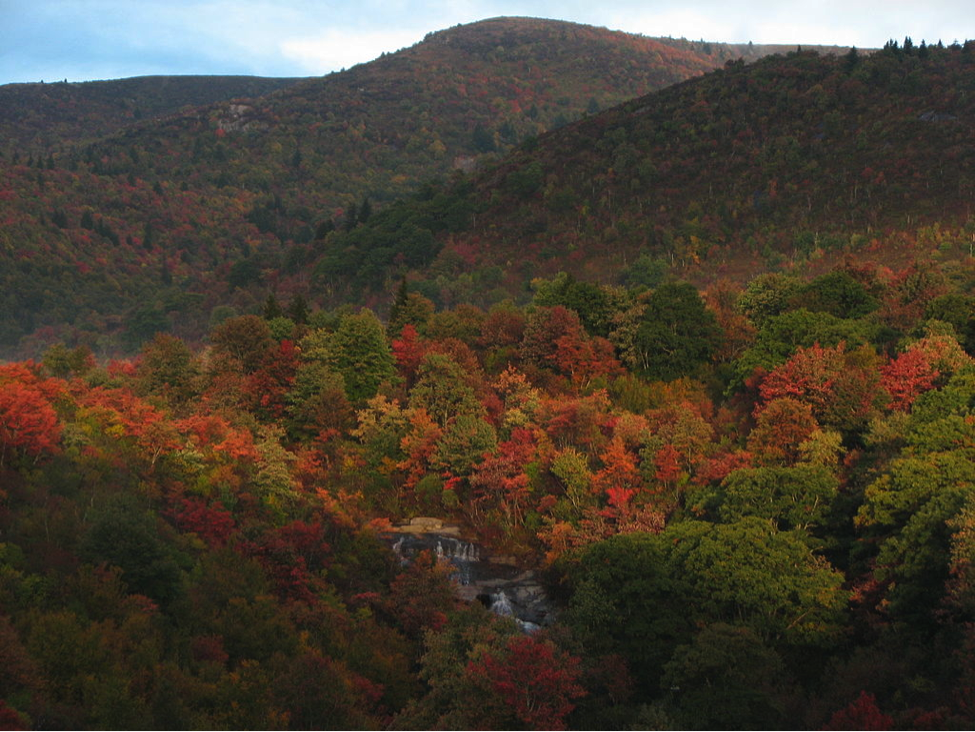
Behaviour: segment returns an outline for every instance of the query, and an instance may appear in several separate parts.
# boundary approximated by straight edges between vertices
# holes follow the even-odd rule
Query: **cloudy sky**
[[[266,76],[304,76],[325,74],[413,44],[430,31],[501,15],[556,18],[648,35],[735,42],[857,45],[862,48],[882,46],[889,38],[950,42],[975,37],[975,11],[970,0],[810,0],[801,3],[782,0],[602,0],[432,0],[121,0],[0,0],[0,83],[106,79],[152,74],[252,74]]]

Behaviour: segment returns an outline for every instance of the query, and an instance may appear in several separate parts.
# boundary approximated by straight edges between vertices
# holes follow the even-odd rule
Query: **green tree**
[[[975,344],[975,298],[955,292],[951,292],[935,298],[928,302],[925,312],[925,317],[930,320],[937,320],[951,325],[960,341],[970,352]]]
[[[474,391],[467,383],[467,375],[454,359],[445,354],[429,353],[423,359],[418,370],[417,383],[410,392],[410,403],[412,407],[423,407],[441,427],[445,427],[451,419],[463,414],[479,415],[483,409]]]
[[[678,645],[691,641],[694,627],[690,588],[686,578],[671,571],[667,541],[660,535],[632,533],[616,536],[588,547],[571,573],[573,588],[564,620],[585,648],[587,656],[621,654],[638,680],[652,688],[658,687],[663,666]]]
[[[246,373],[252,373],[259,369],[275,345],[267,321],[255,315],[246,315],[227,319],[215,328],[210,335],[210,340],[216,352],[227,355],[239,362]]]
[[[624,271],[622,281],[631,288],[651,289],[659,286],[666,276],[670,268],[669,262],[662,258],[655,258],[648,253],[644,252]]]
[[[192,352],[181,339],[168,334],[157,334],[154,339],[143,347],[137,371],[140,389],[143,393],[156,394],[163,397],[174,406],[186,404],[197,392],[200,370]]]
[[[475,414],[461,413],[450,421],[437,445],[432,457],[432,465],[438,469],[445,470],[456,476],[467,476],[484,458],[485,454],[492,453],[497,449],[497,435],[493,426]]]
[[[576,281],[571,275],[561,272],[552,280],[537,279],[531,283],[536,292],[532,302],[537,306],[552,307],[559,305],[576,312],[583,326],[590,335],[608,337],[612,317],[616,311],[612,299],[605,289],[596,284]]]
[[[820,276],[798,290],[793,299],[794,306],[804,307],[813,312],[826,312],[843,319],[854,319],[862,317],[876,310],[881,305],[862,283],[853,278],[847,271],[837,270]]]
[[[46,370],[50,375],[60,378],[67,378],[72,375],[83,376],[95,366],[94,356],[87,346],[82,345],[70,350],[64,344],[56,343],[45,351],[42,362]]]
[[[741,385],[752,376],[756,369],[771,370],[783,363],[800,347],[809,348],[817,344],[823,347],[834,347],[843,342],[850,351],[872,340],[876,329],[864,320],[846,320],[824,312],[815,313],[801,308],[768,318],[755,337],[755,341],[733,364],[737,385]]]
[[[765,273],[751,280],[739,297],[735,307],[758,327],[762,327],[769,319],[782,313],[788,309],[792,300],[802,287],[802,282],[798,277],[777,273]]]
[[[252,284],[257,284],[261,282],[263,277],[260,265],[257,261],[252,258],[247,258],[239,261],[234,264],[229,271],[227,281],[231,288],[245,289]]]
[[[262,314],[265,320],[272,320],[283,316],[284,314],[276,298],[272,292],[268,296],[263,307]]]
[[[366,223],[370,218],[372,214],[372,205],[368,197],[369,196],[364,197],[358,213],[358,219],[359,223]]]
[[[289,302],[283,314],[298,325],[303,325],[307,324],[309,314],[309,310],[307,302],[303,296],[299,293],[294,296]]]
[[[179,568],[161,537],[156,515],[138,501],[127,494],[119,494],[110,498],[93,512],[93,518],[81,546],[81,555],[94,564],[103,562],[120,568],[123,572],[123,579],[131,592],[145,595],[165,604],[175,599],[181,591],[181,575]]]
[[[340,321],[336,331],[329,340],[329,365],[344,378],[348,398],[352,403],[361,402],[374,396],[383,382],[392,378],[395,374],[393,355],[382,324],[371,310],[364,309],[357,314],[344,316]]]
[[[357,204],[353,202],[350,204],[345,213],[344,227],[346,232],[351,232],[359,223]]]
[[[128,348],[135,349],[158,333],[170,331],[170,320],[160,306],[153,304],[145,304],[135,308],[133,312],[127,317],[123,340]]]
[[[471,140],[473,146],[476,151],[482,153],[492,152],[496,150],[496,146],[493,134],[479,122],[475,127],[472,133]]]
[[[572,574],[575,587],[565,619],[591,654],[622,653],[638,677],[657,686],[663,667],[678,645],[689,643],[700,624],[729,623],[749,629],[772,648],[827,647],[839,638],[846,599],[841,587],[842,575],[810,552],[804,532],[778,531],[766,520],[752,515],[732,523],[715,525],[694,521],[671,524],[661,534],[621,534],[586,548]]]
[[[516,721],[502,710],[496,710],[483,686],[483,680],[467,672],[468,664],[485,652],[502,649],[510,639],[518,638],[521,632],[513,622],[492,618],[488,610],[479,603],[473,603],[468,609],[450,615],[447,623],[439,631],[428,633],[425,639],[425,650],[420,660],[419,676],[425,683],[425,695],[412,701],[397,716],[394,727],[404,729],[437,729],[512,728]],[[495,710],[502,712],[501,720],[494,715]]]
[[[707,625],[689,644],[679,646],[665,667],[662,682],[663,689],[672,692],[677,710],[675,715],[685,729],[780,729],[788,725],[788,703],[793,693],[785,665],[780,655],[750,629],[722,623]]]
[[[296,439],[311,439],[317,436],[324,430],[334,429],[341,431],[347,427],[352,417],[352,410],[346,394],[345,381],[341,374],[331,370],[326,363],[318,361],[309,361],[299,366],[292,387],[287,396],[289,418],[287,425],[289,436]]]
[[[641,321],[634,336],[634,346],[639,370],[651,379],[668,380],[693,375],[699,367],[708,362],[718,346],[721,333],[714,315],[705,305],[696,289],[688,283],[666,283],[649,295]]]
[[[917,400],[920,407],[912,412],[902,455],[891,461],[885,471],[866,487],[865,498],[855,518],[856,524],[873,545],[879,545],[875,575],[887,588],[884,599],[889,615],[915,629],[932,628],[938,610],[942,605],[952,561],[952,530],[975,500],[975,430],[970,417],[975,400],[975,387],[970,367],[954,376],[943,389],[925,393]]]
[[[823,521],[838,490],[838,479],[822,465],[799,465],[794,467],[760,468],[738,470],[728,475],[722,483],[723,497],[720,508],[720,518],[726,522],[733,522],[745,516],[757,516],[770,520],[783,530],[792,529],[809,529],[818,525]]]
[[[689,523],[677,524],[660,536],[672,542],[671,567],[688,578],[692,598],[689,606],[697,608],[697,614],[712,621],[734,622],[749,627],[768,642],[802,647],[829,644],[838,637],[846,599],[841,589],[842,575],[810,552],[802,532],[774,530],[767,520],[753,516],[731,523],[699,526]]]
[[[425,333],[426,325],[434,314],[434,303],[428,298],[417,292],[408,290],[404,279],[397,292],[396,298],[390,310],[388,329],[391,334],[398,335],[406,324],[412,324],[421,335]]]

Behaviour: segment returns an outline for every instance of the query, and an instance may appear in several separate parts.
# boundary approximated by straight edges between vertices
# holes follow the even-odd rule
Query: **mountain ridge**
[[[35,332],[44,341],[88,332],[110,344],[123,324],[131,345],[161,329],[174,328],[187,338],[205,332],[210,311],[221,305],[245,312],[256,308],[268,290],[303,291],[320,301],[326,294],[311,292],[310,268],[328,252],[328,230],[357,228],[367,210],[412,193],[431,178],[490,164],[517,144],[529,144],[544,131],[629,98],[647,86],[665,86],[703,72],[734,52],[719,45],[670,39],[666,42],[584,26],[553,21],[500,19],[438,31],[428,41],[345,71],[299,82],[263,97],[220,101],[122,127],[95,142],[65,146],[35,157],[32,165],[6,163],[1,195],[5,200],[7,226],[0,237],[6,315],[0,323],[0,341],[10,345]],[[409,244],[424,249],[444,224],[426,221],[407,229],[393,247]],[[380,297],[394,251],[369,254],[380,266],[368,298]]]
[[[680,83],[540,137],[476,178],[466,203],[478,210],[477,225],[450,234],[452,244],[475,268],[528,260],[545,276],[563,267],[582,277],[606,281],[643,253],[678,264],[683,276],[706,282],[751,262],[744,272],[870,249],[883,251],[885,239],[915,243],[921,228],[939,226],[938,243],[965,252],[960,230],[970,226],[973,178],[971,106],[972,44],[911,55],[894,48],[871,57],[827,58],[805,52],[765,59],[747,67],[734,63],[706,77]],[[426,286],[421,273],[416,284]]]

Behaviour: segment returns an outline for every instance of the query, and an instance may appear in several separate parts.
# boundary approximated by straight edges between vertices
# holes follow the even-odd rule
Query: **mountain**
[[[456,171],[471,171],[489,164],[519,144],[531,145],[538,135],[600,109],[703,73],[743,54],[752,59],[775,48],[648,38],[556,21],[504,17],[433,33],[416,46],[326,77],[300,81],[265,96],[217,102],[126,124],[92,143],[85,131],[65,131],[57,144],[26,159],[8,157],[2,165],[0,259],[3,293],[0,344],[10,346],[33,334],[40,342],[79,337],[102,350],[117,349],[120,329],[129,348],[162,328],[192,338],[206,331],[211,311],[218,306],[251,311],[270,291],[304,292],[316,302],[330,301],[328,292],[310,289],[311,266],[329,254],[324,240],[332,228],[354,229],[375,209],[421,188],[432,201],[437,195],[423,183]],[[381,297],[398,245],[428,250],[434,234],[459,222],[417,220],[370,257],[370,281],[355,298]],[[447,219],[467,216],[467,207],[459,207]],[[37,344],[27,339],[23,348],[31,353]],[[150,80],[144,97],[153,97]]]
[[[610,282],[635,277],[634,262],[702,283],[724,276],[744,280],[764,270],[786,267],[812,269],[849,254],[894,264],[916,258],[969,257],[975,226],[971,204],[975,186],[975,100],[969,91],[975,83],[975,43],[950,47],[889,47],[873,55],[824,56],[805,51],[765,58],[750,66],[733,61],[717,72],[639,98],[524,144],[513,154],[448,193],[455,207],[472,213],[448,227],[413,267],[404,267],[383,216],[407,220],[414,215],[407,206],[386,213],[362,231],[332,235],[313,280],[323,289],[345,280],[365,288],[382,270],[388,283],[406,275],[426,296],[452,302],[449,278],[468,277],[461,289],[484,305],[501,296],[520,296],[530,278],[566,270],[581,278]],[[412,203],[415,212],[429,204]]]
[[[164,117],[189,106],[199,106],[236,98],[262,96],[296,83],[300,79],[241,76],[146,76],[109,81],[9,84],[0,86],[0,151],[6,155],[17,154],[25,158],[29,155],[49,155],[62,151],[69,144],[101,138],[139,121]]]
[[[524,18],[497,18],[433,33],[414,46],[342,72],[298,83],[284,92],[244,103],[226,101],[186,111],[169,119],[132,126],[94,146],[91,154],[109,158],[108,171],[152,178],[193,176],[195,183],[273,192],[287,198],[298,189],[310,193],[324,210],[337,213],[368,194],[374,201],[391,200],[415,189],[419,183],[458,168],[471,170],[477,156],[510,150],[518,142],[632,98],[712,70],[731,58],[757,58],[771,51],[769,47],[697,43],[645,37],[559,21]],[[132,160],[132,150],[152,157]]]

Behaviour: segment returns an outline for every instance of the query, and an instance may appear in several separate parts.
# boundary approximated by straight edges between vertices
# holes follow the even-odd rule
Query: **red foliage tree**
[[[22,382],[15,382],[0,383],[0,467],[4,464],[8,454],[18,453],[36,457],[45,452],[57,451],[61,430],[57,414],[50,402],[40,390]]]
[[[153,465],[162,454],[175,450],[180,447],[177,431],[164,413],[149,403],[133,395],[131,391],[122,388],[112,389],[98,387],[79,395],[78,401],[101,425],[105,433],[120,441],[131,440],[137,449],[139,455]]]
[[[811,406],[813,413],[822,424],[851,429],[866,422],[879,393],[880,378],[872,349],[863,348],[848,353],[841,342],[837,347],[824,348],[816,344],[809,348],[801,348],[786,362],[769,373],[760,387],[760,395],[766,403],[778,398],[796,399]]]
[[[884,294],[880,315],[886,323],[899,330],[907,330],[921,320],[928,303],[947,289],[944,277],[935,267],[928,265],[919,265],[915,263],[894,275]]]
[[[556,349],[550,359],[559,371],[568,376],[573,383],[580,386],[586,386],[595,378],[602,376],[607,377],[618,375],[622,373],[621,363],[615,358],[613,345],[604,338],[585,338],[582,330],[559,337],[555,343]]]
[[[31,728],[30,724],[14,709],[8,706],[4,700],[0,699],[0,730],[27,730]]]
[[[877,705],[874,695],[862,690],[859,697],[845,708],[836,712],[828,724],[823,727],[824,730],[889,730],[893,728],[893,719],[881,711]]]
[[[881,385],[891,396],[891,408],[898,411],[908,411],[919,394],[932,389],[940,372],[931,363],[926,354],[921,349],[912,349],[901,354],[881,367]]]
[[[698,468],[693,482],[698,485],[718,484],[731,473],[740,469],[752,467],[752,454],[741,449],[733,452],[722,452],[703,462]]]
[[[267,419],[279,419],[285,412],[285,397],[293,382],[299,365],[298,351],[290,340],[282,340],[276,349],[269,352],[257,370],[247,376],[244,391],[249,406],[259,415]]]
[[[536,447],[532,431],[522,428],[517,428],[512,432],[511,439],[500,444],[496,453],[487,457],[472,476],[470,481],[475,493],[475,499],[490,504],[497,505],[502,511],[509,526],[520,525],[529,497],[529,478],[525,471],[526,466],[536,457]]]
[[[713,451],[716,443],[715,430],[709,420],[713,413],[713,405],[708,398],[691,400],[688,395],[679,397],[674,393],[674,399],[670,396],[665,397],[671,402],[659,408],[651,410],[646,413],[649,430],[665,445],[669,445],[674,449],[673,456],[680,470],[690,473],[697,464]]]
[[[583,329],[577,313],[560,306],[548,308],[539,308],[529,315],[520,348],[522,358],[527,362],[542,366],[550,366],[556,362],[559,339],[567,336],[582,339]]]
[[[419,553],[404,571],[390,583],[390,593],[385,607],[396,619],[409,637],[420,638],[427,629],[439,630],[447,623],[447,614],[455,605],[455,589],[450,576],[452,568],[448,561],[441,562],[428,550]]]
[[[955,337],[949,335],[928,335],[908,346],[907,351],[920,351],[931,365],[941,373],[947,375],[952,374],[965,365],[972,363],[972,359],[963,349]]]
[[[809,405],[792,398],[779,398],[770,401],[758,415],[755,428],[750,433],[747,444],[748,450],[754,457],[756,465],[792,465],[801,458],[799,447],[819,426]]]
[[[618,437],[612,440],[601,456],[604,467],[593,476],[593,486],[596,491],[606,494],[610,506],[623,510],[628,507],[631,500],[643,487],[643,480],[637,465],[635,456],[626,448],[622,440]]]
[[[178,514],[178,520],[181,527],[187,531],[196,533],[210,548],[224,545],[235,528],[235,522],[231,513],[221,506],[209,506],[199,499],[195,498],[184,499],[182,509]]]
[[[599,390],[590,395],[577,398],[549,399],[542,401],[536,417],[554,443],[560,447],[574,446],[584,450],[588,449],[597,450],[606,444],[606,433],[611,425],[609,416],[610,402],[606,390]]]
[[[401,441],[401,449],[407,455],[406,459],[397,463],[396,468],[405,473],[404,487],[408,489],[413,488],[428,472],[431,458],[443,431],[429,415],[425,409],[421,408],[412,411],[410,415],[410,431]]]
[[[494,701],[530,729],[549,730],[565,730],[565,718],[575,707],[574,700],[587,694],[579,682],[581,673],[579,659],[556,650],[552,644],[533,635],[511,638],[501,652],[486,652],[477,660],[468,662],[466,674],[474,683],[489,688]]]
[[[286,525],[267,532],[255,542],[240,541],[240,550],[254,557],[260,562],[282,596],[312,604],[316,603],[316,594],[325,587],[321,571],[326,568],[332,548],[325,540],[325,526],[319,521],[308,523],[297,520]]]
[[[407,323],[403,328],[399,338],[393,340],[391,345],[394,358],[402,376],[406,379],[407,387],[411,387],[415,382],[418,369],[429,349],[429,345],[421,339],[413,323]]]
[[[481,333],[480,344],[487,348],[502,348],[516,345],[524,338],[525,324],[525,317],[519,310],[512,308],[496,308],[489,313],[484,320],[481,327]]]
[[[671,486],[675,485],[680,475],[680,466],[678,461],[679,455],[675,447],[672,444],[668,443],[657,451],[654,457],[654,464],[656,469],[654,477],[658,481],[666,485]]]

